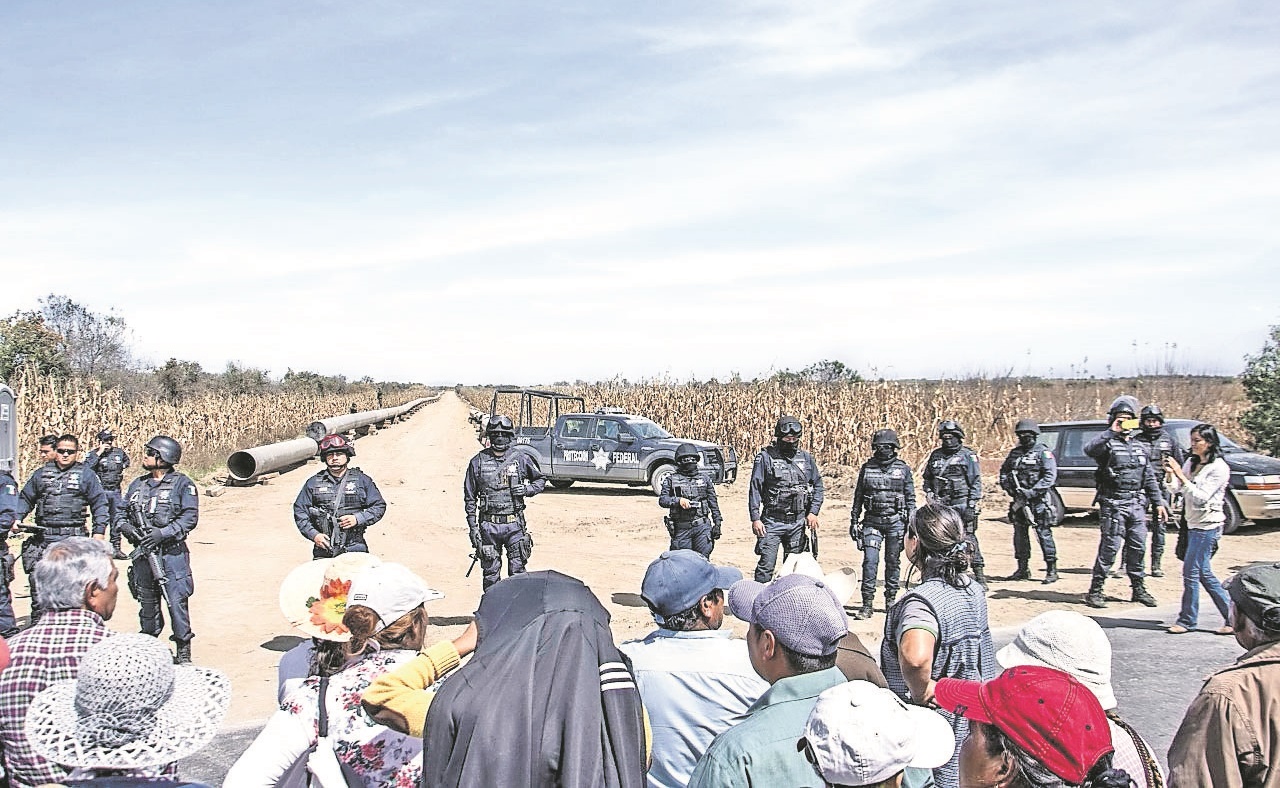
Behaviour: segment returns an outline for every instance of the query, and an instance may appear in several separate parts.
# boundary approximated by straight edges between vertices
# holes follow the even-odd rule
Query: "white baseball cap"
[[[429,588],[424,581],[405,566],[397,563],[382,563],[359,574],[353,579],[347,598],[347,606],[359,605],[370,608],[379,616],[381,627],[385,628],[420,605],[445,596],[442,592]]]
[[[821,693],[805,725],[803,737],[797,743],[797,750],[809,749],[815,767],[826,782],[839,785],[860,786],[873,785],[909,768],[934,769],[950,761],[955,748],[955,734],[945,718],[928,708],[907,704],[891,691],[861,680],[840,684]]]
[[[1033,665],[1056,669],[1068,673],[1091,690],[1104,710],[1116,708],[1117,703],[1112,684],[1112,648],[1106,634],[1097,622],[1077,612],[1064,610],[1053,610],[1038,615],[1026,623],[1012,642],[997,652],[997,662],[1005,668]]]

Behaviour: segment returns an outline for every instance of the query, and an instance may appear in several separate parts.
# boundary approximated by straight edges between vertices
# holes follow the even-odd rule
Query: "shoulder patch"
[[[1042,451],[1042,456],[1047,459],[1052,457],[1052,452],[1047,448]]]

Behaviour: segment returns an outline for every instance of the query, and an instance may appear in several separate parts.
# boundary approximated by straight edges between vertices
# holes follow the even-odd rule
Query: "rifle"
[[[471,563],[464,577],[469,578],[475,567],[479,559],[479,551],[477,547],[470,556],[472,559]]]
[[[815,561],[818,557],[819,551],[818,532],[814,529],[811,533],[811,551]]]
[[[336,511],[331,511],[320,507],[310,506],[307,510],[313,522],[320,531],[329,537],[329,555],[336,557],[345,551],[347,532],[341,527]]]
[[[1010,470],[1010,479],[1015,489],[1014,501],[1011,507],[1011,511],[1015,519],[1032,528],[1036,527],[1035,519],[1030,510],[1030,503],[1027,491],[1022,488],[1017,475],[1016,466]],[[1021,494],[1022,501],[1019,505],[1019,494]]]
[[[159,586],[161,594],[172,617],[172,606],[168,586],[169,580],[160,557],[155,551],[149,550],[141,545],[142,535],[151,533],[154,529],[146,520],[142,503],[138,501],[130,501],[126,507],[128,520],[121,531],[137,546],[130,558],[131,561],[141,554],[145,556],[152,574]]]

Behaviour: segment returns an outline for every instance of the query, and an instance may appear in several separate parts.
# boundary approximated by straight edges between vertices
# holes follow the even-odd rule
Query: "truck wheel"
[[[660,495],[663,483],[665,479],[674,473],[676,469],[673,464],[665,463],[655,468],[650,477],[650,485],[655,495]]]
[[[1048,496],[1046,496],[1046,503],[1049,509],[1051,516],[1051,524],[1056,527],[1064,521],[1065,517],[1065,506],[1061,497],[1056,489],[1051,489]]]
[[[575,480],[571,479],[549,479],[549,482],[552,487],[556,489],[566,489],[572,486]]]
[[[1241,509],[1232,494],[1226,494],[1224,501],[1224,510],[1225,520],[1223,526],[1223,534],[1231,534],[1237,531],[1244,521]]]

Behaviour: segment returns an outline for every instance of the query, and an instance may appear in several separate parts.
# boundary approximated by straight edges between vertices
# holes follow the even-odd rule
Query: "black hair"
[[[69,433],[63,434],[57,437],[55,445],[58,443],[67,442],[73,443],[78,450],[79,446],[79,441],[77,436]]]
[[[918,540],[917,558],[924,578],[938,577],[948,584],[958,588],[968,585],[969,581],[965,574],[970,564],[969,546],[966,540],[963,522],[958,512],[950,506],[934,503],[929,503],[913,512],[906,532]]]
[[[986,755],[992,759],[1006,752],[1017,766],[1019,772],[1010,788],[1111,788],[1131,788],[1134,782],[1129,774],[1121,769],[1112,768],[1112,753],[1106,753],[1091,767],[1083,782],[1077,784],[1068,782],[1049,770],[995,725],[973,721],[970,726],[982,726],[986,737]]]
[[[834,652],[829,655],[812,656],[800,654],[777,641],[775,635],[775,641],[791,671],[797,675],[816,672],[830,668],[835,665],[838,652]]]
[[[709,621],[703,614],[701,608],[703,601],[710,598],[713,603],[720,603],[723,599],[723,591],[717,588],[704,595],[690,608],[675,614],[663,617],[662,627],[668,630],[677,631],[690,631],[695,629],[699,623]]]
[[[1204,461],[1207,465],[1222,456],[1220,437],[1215,427],[1207,423],[1201,423],[1191,429],[1191,433],[1199,436],[1210,446]],[[1190,456],[1191,467],[1194,471],[1201,462],[1199,456],[1191,451]]]
[[[48,434],[39,438],[38,445],[42,447],[47,446],[55,446],[59,439],[58,435],[52,434]]]

